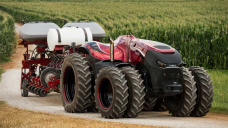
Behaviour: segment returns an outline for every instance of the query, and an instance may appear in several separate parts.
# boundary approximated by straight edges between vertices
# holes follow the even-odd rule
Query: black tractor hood
[[[152,50],[148,50],[146,55],[145,57],[144,64],[146,64],[146,63],[153,67],[157,67],[158,66],[157,61],[160,61],[168,65],[175,64],[180,64],[182,61],[181,56],[179,52],[175,50],[175,52],[173,53],[163,53]]]

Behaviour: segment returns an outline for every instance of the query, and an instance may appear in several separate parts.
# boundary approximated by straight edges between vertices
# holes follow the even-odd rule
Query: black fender
[[[129,66],[131,67],[135,67],[135,66],[129,63],[124,62],[120,63],[119,63],[114,66],[119,68]]]
[[[86,46],[82,46],[78,48],[78,53],[90,54],[91,56],[91,53],[87,47]]]
[[[124,62],[120,60],[115,60],[112,62],[109,60],[103,60],[98,62],[95,64],[95,74],[97,75],[102,68],[107,67],[118,67],[119,68],[127,66],[133,67],[135,66],[129,63]]]

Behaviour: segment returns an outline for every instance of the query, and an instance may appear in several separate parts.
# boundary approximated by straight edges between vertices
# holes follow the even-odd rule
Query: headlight
[[[166,64],[158,60],[157,63],[160,67],[166,67]]]

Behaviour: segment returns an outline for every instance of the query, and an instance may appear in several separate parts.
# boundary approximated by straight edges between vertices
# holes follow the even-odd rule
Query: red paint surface
[[[163,53],[174,53],[175,51],[175,49],[165,44],[154,41],[138,39],[131,35],[123,35],[125,36],[120,36],[117,40],[113,41],[115,42],[114,53],[114,59],[117,60],[121,60],[125,62],[129,62],[135,65],[139,62],[142,62],[141,57],[141,56],[145,56],[148,50],[152,50]],[[99,48],[102,52],[97,51],[93,49],[92,48],[90,45],[86,44],[85,45],[90,51],[93,56],[98,59],[102,60],[106,60],[110,59],[110,47],[108,44],[104,44],[99,42],[96,42]],[[159,49],[154,46],[166,46],[170,49]]]

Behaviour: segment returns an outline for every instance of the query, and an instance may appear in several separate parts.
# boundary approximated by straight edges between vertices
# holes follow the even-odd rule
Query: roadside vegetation
[[[228,81],[228,70],[209,70],[209,74],[211,75],[211,79],[214,81],[212,82],[214,86],[214,99],[211,110],[209,111],[213,112],[225,114],[228,114],[228,87],[227,89]]]
[[[9,57],[10,57],[12,53],[13,53],[16,46],[15,40],[14,25],[14,21],[13,17],[5,12],[0,10],[0,64],[6,62],[10,61]],[[2,72],[3,74],[3,70],[0,66],[0,79],[1,77]]]
[[[15,40],[14,25],[14,19],[8,14],[0,10],[0,63],[9,61],[9,58],[13,52],[16,46]]]
[[[1,79],[1,74],[3,73],[3,69],[0,68],[0,81]]]

